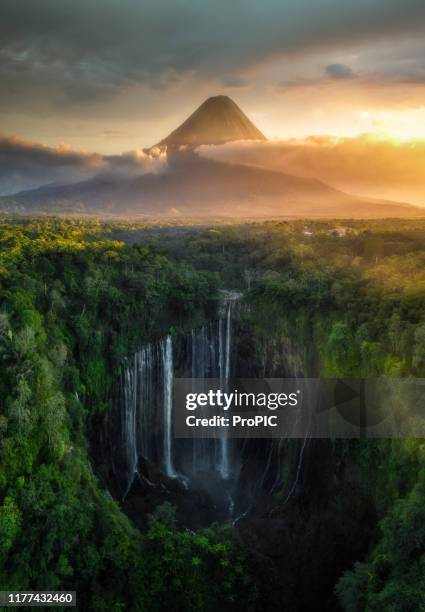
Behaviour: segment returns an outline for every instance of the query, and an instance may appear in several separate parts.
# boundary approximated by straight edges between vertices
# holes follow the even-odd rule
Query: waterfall
[[[211,376],[215,376],[215,353],[214,338],[210,326],[204,326],[200,328],[192,330],[191,335],[190,357],[191,365],[191,375],[192,379],[203,379]],[[193,439],[192,465],[188,468],[192,475],[212,469],[214,465],[214,440],[202,436],[201,430],[200,437]],[[207,408],[201,408],[199,412],[201,416],[207,416]]]
[[[163,442],[164,454],[163,461],[165,474],[173,479],[177,476],[173,464],[173,431],[172,414],[173,392],[173,379],[174,375],[173,368],[173,349],[171,337],[168,335],[161,343],[163,366],[163,392],[164,398],[163,403],[164,407],[163,424]]]
[[[230,374],[230,359],[231,337],[231,332],[232,310],[233,302],[228,300],[226,307],[227,312],[226,319],[226,324],[225,347],[226,347],[225,352],[225,364],[224,377],[227,382]]]
[[[139,439],[140,437],[140,447],[139,451],[141,456],[148,460],[153,459],[153,451],[150,433],[150,425],[153,399],[153,382],[152,377],[154,358],[154,348],[150,343],[142,348],[137,354],[138,360],[139,391],[138,396],[139,402],[138,406],[140,430]]]
[[[233,363],[233,354],[239,354],[233,343],[239,338],[236,321],[238,294],[226,293],[224,297],[218,318],[192,329],[189,333],[165,337],[143,345],[126,363],[122,371],[120,413],[122,438],[123,442],[117,463],[120,474],[126,473],[122,480],[125,498],[136,476],[151,486],[168,487],[159,478],[158,470],[168,478],[176,479],[180,484],[208,494],[217,511],[237,524],[251,513],[257,502],[264,495],[271,498],[274,492],[284,490],[286,495],[279,503],[281,507],[287,504],[296,494],[302,484],[304,463],[310,437],[310,421],[304,423],[301,406],[296,410],[294,422],[289,424],[284,436],[267,442],[262,445],[245,440],[243,445],[229,437],[226,427],[221,428],[216,437],[208,437],[208,433],[201,427],[196,438],[173,438],[173,386],[175,377],[192,378],[192,392],[204,390],[201,381],[210,378],[218,381],[223,391],[230,391],[231,377],[243,368],[243,362]],[[285,441],[300,429],[304,434],[298,450],[290,476],[283,476],[282,463],[287,460]],[[206,406],[197,408],[196,417],[209,417],[212,411]],[[256,465],[252,468],[250,448],[255,450],[253,459]],[[245,478],[238,478],[242,469]]]
[[[130,364],[123,370],[122,381],[122,400],[123,404],[122,417],[122,428],[124,441],[125,457],[127,468],[127,493],[132,484],[134,477],[138,472],[139,459],[142,457],[147,460],[153,459],[153,450],[151,440],[152,433],[151,423],[153,411],[152,401],[154,396],[153,391],[153,371],[152,366],[155,360],[155,347],[148,343],[139,350],[133,357]]]
[[[234,305],[238,295],[225,295],[219,318],[193,330],[186,336],[179,336],[174,342],[170,335],[154,343],[145,343],[123,369],[121,392],[122,401],[121,418],[128,491],[136,474],[144,478],[140,473],[141,460],[144,466],[152,465],[160,468],[167,477],[180,479],[184,484],[195,479],[200,483],[206,474],[229,482],[237,473],[231,442],[224,427],[218,439],[201,437],[191,440],[175,440],[173,434],[173,385],[175,376],[189,375],[195,380],[212,378],[219,379],[222,388],[227,388],[232,368],[232,330]],[[208,414],[208,407],[199,409],[199,416]]]
[[[137,469],[138,462],[137,447],[137,425],[136,427],[137,411],[135,385],[137,378],[135,370],[136,356],[134,356],[134,363],[133,368],[126,368],[123,377],[123,396],[124,409],[123,413],[124,419],[123,428],[124,432],[126,457],[128,469],[127,474],[127,492],[131,485]]]
[[[122,430],[127,478],[127,492],[131,486],[135,475],[139,473],[139,463],[141,459],[161,468],[168,477],[173,478],[178,477],[173,458],[173,386],[174,372],[172,339],[169,335],[160,341],[143,345],[123,370],[122,383]]]
[[[220,385],[222,389],[227,390],[228,383],[230,375],[231,334],[232,314],[233,300],[229,300],[225,302],[225,315],[224,320],[220,318],[219,325],[219,349]],[[223,428],[221,433],[220,442],[220,458],[218,467],[222,478],[226,480],[230,477],[229,466],[229,440],[225,428]]]

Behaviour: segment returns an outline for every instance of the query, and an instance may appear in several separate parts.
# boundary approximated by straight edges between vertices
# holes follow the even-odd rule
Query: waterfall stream
[[[165,473],[168,477],[175,478],[177,475],[174,469],[173,462],[173,450],[172,411],[173,399],[172,395],[173,389],[173,379],[174,375],[173,366],[173,349],[171,336],[168,335],[165,340],[161,344],[161,348],[163,364],[163,392],[164,396],[163,403],[164,407],[163,450],[164,469]]]
[[[190,333],[174,337],[168,335],[158,341],[144,344],[123,369],[122,375],[120,411],[125,480],[124,498],[130,489],[136,475],[152,486],[158,469],[167,477],[195,490],[207,492],[214,504],[235,524],[248,515],[262,496],[271,497],[276,490],[285,487],[284,505],[292,499],[302,479],[301,470],[306,448],[308,444],[310,423],[305,424],[304,438],[300,446],[293,476],[289,482],[282,477],[282,463],[285,451],[284,443],[287,437],[272,440],[258,456],[258,442],[246,439],[244,443],[228,437],[226,428],[222,428],[218,437],[213,438],[200,435],[192,439],[175,439],[173,429],[173,391],[174,377],[193,378],[193,391],[197,391],[196,380],[212,378],[219,380],[221,389],[227,392],[232,375],[238,374],[239,362],[235,363],[235,342],[240,332],[236,329],[238,294],[227,294],[223,300],[218,319],[192,329]],[[210,417],[207,406],[197,408],[197,417]],[[297,411],[293,428],[298,429],[301,412]],[[250,457],[257,455],[255,467]],[[243,469],[246,478],[238,478]],[[245,474],[250,474],[248,481]]]
[[[233,301],[229,300],[225,303],[225,318],[220,320],[219,335],[219,350],[220,358],[219,362],[220,370],[220,378],[221,388],[226,392],[230,375],[231,334],[232,330],[232,319]],[[225,427],[223,428],[220,439],[220,450],[219,471],[223,479],[228,479],[230,475],[229,472],[229,441]]]
[[[179,365],[174,353],[179,350],[171,336],[167,336],[158,342],[143,345],[123,370],[122,381],[122,398],[123,408],[121,412],[127,479],[127,493],[138,471],[141,459],[156,464],[168,478],[178,478],[185,483],[201,478],[206,474],[212,474],[223,481],[232,480],[238,469],[232,453],[232,440],[228,438],[225,429],[218,439],[200,437],[192,440],[175,440],[173,433],[173,381]],[[183,341],[187,371],[193,379],[218,378],[223,388],[227,387],[232,367],[232,332],[234,309],[238,294],[229,294],[224,297],[219,319],[194,329]]]

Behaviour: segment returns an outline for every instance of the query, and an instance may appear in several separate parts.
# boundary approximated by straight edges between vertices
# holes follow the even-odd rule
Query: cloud
[[[344,64],[337,63],[326,66],[325,71],[325,76],[331,79],[353,79],[357,76],[350,67]]]
[[[412,202],[425,206],[425,141],[393,142],[367,134],[354,138],[337,138],[326,136],[309,137],[301,140],[276,141],[263,143],[245,142],[230,143],[219,146],[203,146],[198,149],[202,155],[221,161],[255,165],[299,176],[318,178],[333,186],[354,194]]]
[[[405,142],[390,141],[368,134],[353,138],[339,138],[327,136],[312,136],[307,138],[265,142],[239,142],[218,146],[202,146],[198,150],[201,155],[221,161],[254,165],[304,177],[314,177],[344,191],[358,195],[412,202],[425,206],[425,140]],[[69,183],[84,180],[101,175],[129,177],[149,173],[158,173],[167,171],[166,156],[158,151],[149,152],[139,149],[116,155],[103,155],[74,150],[68,146],[48,147],[13,137],[0,137],[0,195],[5,195],[51,183]]]
[[[54,148],[48,147],[13,137],[0,137],[0,194],[7,194],[21,190],[37,187],[44,183],[82,180],[102,170],[106,164],[100,155],[73,151],[64,145]]]
[[[97,153],[90,153],[73,150],[68,146],[49,147],[14,137],[0,137],[0,195],[8,195],[23,190],[36,188],[42,185],[52,183],[70,183],[85,180],[101,174],[129,176],[138,175],[150,172],[155,173],[163,171],[166,167],[166,161],[165,156],[158,156],[154,157],[141,150],[137,150],[117,155],[103,156]]]
[[[127,152],[117,155],[104,156],[103,159],[106,165],[105,171],[109,174],[132,176],[149,173],[157,174],[166,171],[167,167],[167,160],[166,153],[154,149],[147,151],[141,149],[137,149],[132,151]]]
[[[356,74],[348,65],[339,63],[334,63],[326,66],[322,74],[312,77],[299,76],[279,82],[275,88],[276,92],[284,92],[287,90],[318,86],[331,84],[335,84],[335,81],[341,81],[357,79],[359,75]]]
[[[191,78],[199,81],[220,80],[223,74],[234,75],[234,84],[241,70],[280,55],[309,52],[315,49],[385,37],[395,40],[396,36],[424,30],[425,4],[422,0],[380,0],[342,2],[338,0],[300,0],[296,3],[289,0],[266,0],[259,5],[257,0],[235,0],[231,2],[189,2],[185,0],[164,0],[160,2],[145,0],[82,0],[66,1],[2,0],[0,8],[0,78],[2,85],[0,108],[33,109],[37,112],[44,112],[53,107],[58,112],[107,100],[140,83],[159,89],[166,89]],[[335,68],[329,68],[331,78],[347,77]]]

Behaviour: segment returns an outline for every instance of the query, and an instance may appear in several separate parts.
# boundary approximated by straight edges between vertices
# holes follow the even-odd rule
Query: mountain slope
[[[159,147],[175,147],[187,145],[195,147],[204,144],[221,144],[232,141],[243,140],[266,140],[264,135],[256,127],[233,100],[226,96],[215,96],[209,98],[187,119],[158,144]]]
[[[290,217],[351,217],[356,218],[409,217],[424,216],[424,210],[407,204],[400,204],[351,196],[330,187],[315,179],[307,179],[259,168],[219,162],[199,157],[192,153],[177,155],[171,158],[167,172],[159,175],[149,174],[127,179],[103,176],[72,185],[45,187],[21,193],[11,198],[0,198],[0,209],[18,212],[108,214],[122,216],[173,216],[177,214],[204,217],[218,216],[241,217],[285,216]]]

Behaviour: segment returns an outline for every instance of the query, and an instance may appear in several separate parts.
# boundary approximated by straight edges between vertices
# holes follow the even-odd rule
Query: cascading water
[[[226,392],[230,375],[231,334],[232,322],[232,313],[234,301],[228,299],[225,303],[225,315],[224,319],[220,319],[219,332],[219,353],[220,357],[219,361],[220,371],[220,386]],[[228,479],[230,475],[229,470],[229,439],[225,428],[223,428],[220,439],[220,454],[219,471],[223,479]]]
[[[172,409],[173,401],[172,392],[174,372],[173,371],[173,349],[171,337],[169,334],[161,344],[161,348],[163,364],[163,392],[164,396],[163,403],[164,407],[163,424],[163,450],[164,472],[168,477],[175,478],[177,475],[173,465],[173,443],[172,420]]]
[[[123,398],[124,408],[123,415],[124,419],[123,426],[127,464],[128,468],[128,489],[137,470],[138,459],[137,442],[137,407],[136,398],[137,398],[135,386],[137,379],[136,362],[137,364],[137,353],[134,357],[134,363],[133,368],[129,367],[125,369],[123,377]]]
[[[231,371],[233,306],[240,295],[229,293],[224,298],[219,320],[210,322],[199,328],[192,330],[191,334],[183,339],[186,367],[173,358],[176,348],[170,335],[158,342],[143,345],[123,372],[122,383],[123,408],[122,413],[122,429],[124,441],[127,477],[127,492],[131,486],[135,475],[139,473],[139,464],[142,459],[159,467],[167,477],[179,479],[186,483],[212,475],[223,481],[229,481],[237,476],[238,464],[232,452],[232,442],[223,431],[219,439],[201,438],[190,440],[175,440],[173,434],[173,381],[176,371],[186,371],[193,379],[218,378],[224,388],[228,383]]]
[[[137,354],[138,362],[138,368],[137,373],[139,381],[138,388],[138,405],[135,409],[138,411],[139,419],[139,429],[135,432],[138,438],[140,450],[138,452],[147,460],[153,460],[153,445],[150,433],[150,422],[152,417],[153,399],[153,368],[156,358],[155,353],[156,347],[149,344],[141,348]]]
[[[155,404],[158,357],[161,348],[156,345],[146,344],[133,357],[130,364],[124,369],[122,379],[122,425],[127,473],[126,494],[129,489],[138,470],[139,461],[141,457],[146,460],[155,461],[156,457],[154,439],[154,429],[152,425],[155,421],[156,402]]]
[[[200,391],[195,380],[212,378],[219,380],[221,389],[228,392],[231,376],[246,372],[240,347],[242,327],[236,306],[239,294],[226,294],[223,300],[218,319],[195,328],[188,335],[168,336],[158,341],[143,345],[123,370],[121,391],[122,402],[120,414],[123,445],[118,464],[125,497],[132,486],[135,477],[151,486],[160,486],[165,492],[169,485],[161,481],[159,472],[197,493],[206,493],[214,516],[220,516],[236,524],[271,499],[276,491],[282,492],[284,505],[297,496],[303,481],[302,468],[310,435],[310,422],[303,423],[304,435],[299,447],[291,445],[291,452],[288,456],[288,438],[292,437],[292,425],[299,432],[302,413],[297,411],[295,419],[285,437],[259,441],[254,439],[239,440],[228,437],[226,428],[221,428],[217,438],[202,437],[202,433],[195,439],[178,439],[173,436],[173,383],[175,377],[193,378],[193,392]],[[273,374],[298,376],[291,368],[290,351],[281,350],[284,361]],[[210,417],[209,410],[207,406],[197,408],[197,417]],[[287,467],[290,461],[291,473],[288,479]],[[266,370],[253,374],[265,376]]]
[[[198,329],[192,330],[190,348],[191,376],[194,380],[217,376],[216,352],[216,348],[214,340],[213,325],[209,324]],[[201,436],[192,440],[192,464],[187,466],[187,470],[193,476],[199,473],[205,472],[214,468],[215,460],[215,453],[214,440]],[[201,415],[204,416],[202,408]]]

